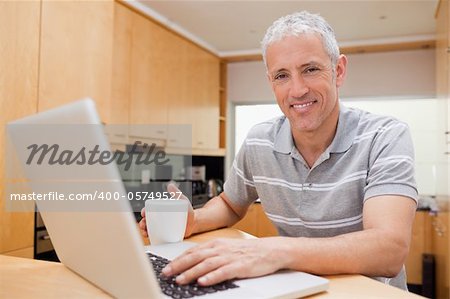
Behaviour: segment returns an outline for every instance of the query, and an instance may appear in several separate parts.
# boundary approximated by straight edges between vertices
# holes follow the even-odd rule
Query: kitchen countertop
[[[92,298],[111,298],[110,296],[78,275],[66,268],[63,264],[59,263],[12,257],[8,256],[0,255],[0,298]],[[328,291],[308,297],[309,298],[423,298],[421,297],[381,283],[372,279],[359,275],[335,275],[331,276],[323,276],[330,280],[330,286]],[[220,237],[235,238],[245,239],[254,237],[238,230],[227,228],[197,235],[189,239],[189,241],[198,242],[202,242]]]

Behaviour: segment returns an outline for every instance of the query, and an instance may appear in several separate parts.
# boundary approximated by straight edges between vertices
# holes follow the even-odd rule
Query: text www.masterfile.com
[[[124,193],[120,192],[100,191],[96,191],[89,193],[63,193],[51,191],[52,192],[40,193],[33,192],[29,193],[11,193],[9,197],[10,201],[92,201],[99,200],[104,201],[125,199],[132,200],[146,200],[150,199],[173,200],[181,198],[182,194],[181,192],[148,192],[144,191],[138,192],[130,192]]]

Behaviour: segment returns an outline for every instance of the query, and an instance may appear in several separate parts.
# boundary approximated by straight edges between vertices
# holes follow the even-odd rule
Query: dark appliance
[[[44,260],[51,261],[60,262],[53,247],[51,240],[41,216],[38,210],[36,209],[35,217],[34,240],[34,259]]]

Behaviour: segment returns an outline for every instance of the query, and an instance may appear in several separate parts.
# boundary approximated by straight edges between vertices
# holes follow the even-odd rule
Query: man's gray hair
[[[265,63],[267,69],[266,53],[268,46],[274,42],[279,41],[288,36],[298,36],[307,33],[315,33],[320,35],[324,49],[330,57],[333,67],[335,66],[340,55],[338,43],[337,43],[334,32],[330,25],[319,15],[310,13],[306,11],[301,11],[282,17],[277,20],[268,28],[264,37],[261,43],[264,63]]]

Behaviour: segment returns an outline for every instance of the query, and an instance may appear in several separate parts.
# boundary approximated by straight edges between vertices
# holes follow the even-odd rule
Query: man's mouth
[[[315,103],[317,103],[317,100],[312,100],[314,101],[310,101],[303,103],[298,103],[290,105],[292,108],[299,109],[305,108],[314,104]]]

